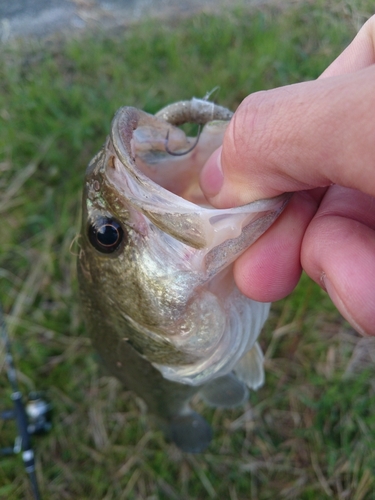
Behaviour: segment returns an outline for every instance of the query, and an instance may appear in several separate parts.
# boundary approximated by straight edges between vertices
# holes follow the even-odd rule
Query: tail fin
[[[210,426],[204,418],[194,411],[190,411],[189,413],[182,415],[178,415],[169,420],[165,432],[166,437],[175,443],[182,451],[192,453],[201,453],[207,448],[212,438],[212,430]]]

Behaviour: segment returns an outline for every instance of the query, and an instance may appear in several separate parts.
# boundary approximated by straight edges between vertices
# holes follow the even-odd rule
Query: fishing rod
[[[5,351],[5,366],[9,382],[12,390],[11,399],[13,402],[13,409],[4,410],[0,412],[0,419],[5,420],[15,420],[17,425],[18,435],[15,440],[14,446],[0,449],[0,455],[8,455],[22,453],[22,458],[25,469],[28,474],[33,495],[35,500],[41,500],[36,474],[35,463],[35,456],[31,441],[31,436],[35,434],[40,434],[49,431],[51,427],[50,414],[51,416],[51,405],[43,399],[40,393],[36,392],[31,392],[25,405],[23,401],[23,397],[18,386],[15,366],[11,350],[10,340],[7,331],[3,311],[0,303],[0,337],[3,343]]]

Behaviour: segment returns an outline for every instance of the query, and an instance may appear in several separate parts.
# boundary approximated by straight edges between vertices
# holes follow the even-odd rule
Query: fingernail
[[[326,275],[327,274],[323,272],[321,275],[320,280],[323,286],[327,292],[333,302],[339,311],[344,317],[353,327],[358,333],[362,335],[366,335],[366,333],[363,329],[353,317],[351,313],[348,310],[346,306],[337,292],[334,286],[330,280]]]
[[[223,184],[223,176],[221,164],[221,147],[210,156],[202,170],[200,178],[200,185],[203,192],[207,198],[211,198],[218,194]]]

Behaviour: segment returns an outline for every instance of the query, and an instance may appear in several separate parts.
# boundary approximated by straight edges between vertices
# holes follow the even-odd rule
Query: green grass
[[[266,354],[266,386],[252,395],[247,406],[233,411],[213,410],[196,401],[196,407],[213,424],[215,437],[207,452],[199,456],[186,455],[164,441],[162,434],[151,427],[144,404],[100,371],[83,325],[77,301],[74,247],[71,243],[77,233],[80,208],[80,193],[86,164],[106,138],[114,111],[122,105],[132,105],[153,112],[171,101],[203,96],[217,85],[221,88],[215,95],[216,102],[234,109],[248,93],[317,77],[351,39],[359,25],[371,12],[371,1],[333,2],[317,1],[281,9],[271,7],[223,12],[221,16],[201,15],[180,22],[144,23],[109,37],[101,32],[66,42],[20,44],[4,47],[0,56],[0,296],[6,313],[23,393],[35,388],[47,391],[54,407],[53,432],[34,441],[37,452],[37,472],[45,499],[117,499],[228,499],[232,500],[309,499],[371,500],[375,498],[375,410],[374,371],[370,368],[351,377],[343,376],[359,339],[339,315],[323,292],[305,276],[293,295],[275,305],[260,341]],[[0,499],[16,500],[32,498],[20,456],[0,458]],[[0,408],[10,405],[3,355],[0,359]],[[0,422],[0,446],[8,446],[16,436],[13,423]]]

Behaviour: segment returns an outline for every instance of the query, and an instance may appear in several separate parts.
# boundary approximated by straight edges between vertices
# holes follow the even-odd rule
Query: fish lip
[[[110,136],[110,142],[107,147],[112,146],[118,158],[125,169],[132,177],[141,191],[150,192],[154,193],[156,191],[163,194],[163,201],[168,201],[168,209],[173,208],[175,211],[183,213],[191,212],[196,213],[197,211],[213,216],[226,215],[228,212],[234,214],[246,212],[260,212],[267,209],[266,206],[271,200],[277,204],[279,202],[287,202],[292,193],[284,193],[275,197],[258,200],[248,204],[223,209],[203,207],[185,199],[161,186],[153,181],[138,168],[135,161],[135,156],[128,153],[132,150],[131,142],[133,131],[142,124],[144,116],[158,118],[157,116],[150,115],[133,107],[122,107],[116,113],[112,122]],[[160,211],[160,206],[155,202],[150,201],[147,204],[151,206],[155,212]],[[131,198],[131,200],[138,209],[141,205]],[[180,209],[183,204],[183,210]]]
[[[224,236],[220,236],[219,231],[223,233],[224,219],[233,221],[232,226],[244,227],[247,220],[264,212],[273,212],[274,216],[270,222],[270,226],[282,211],[290,198],[291,193],[285,193],[273,198],[255,201],[249,204],[231,208],[221,209],[203,207],[185,199],[161,186],[148,177],[137,167],[131,141],[135,130],[144,124],[149,124],[152,119],[156,123],[161,122],[172,128],[172,125],[164,120],[132,107],[124,107],[119,109],[113,118],[109,141],[106,146],[107,150],[113,150],[117,158],[116,165],[122,166],[121,172],[117,169],[111,169],[107,166],[106,175],[108,182],[137,210],[141,212],[154,224],[165,232],[170,234],[176,239],[196,249],[211,249],[224,241]],[[222,222],[217,222],[221,216]]]

